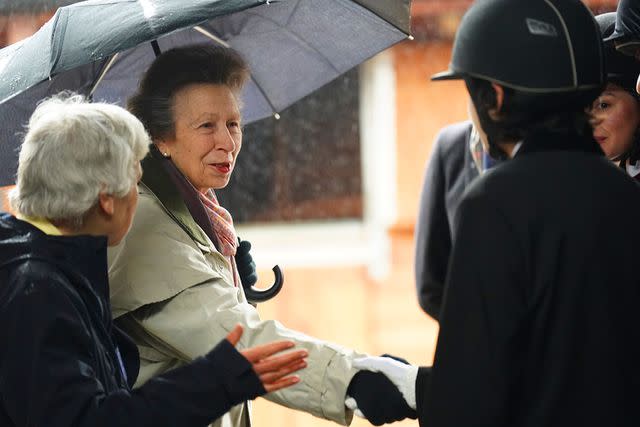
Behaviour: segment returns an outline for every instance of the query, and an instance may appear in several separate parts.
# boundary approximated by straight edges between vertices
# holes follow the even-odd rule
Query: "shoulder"
[[[28,257],[16,263],[13,267],[9,269],[8,274],[9,283],[13,284],[18,287],[22,287],[29,283],[38,283],[42,282],[51,283],[60,283],[65,284],[69,283],[68,278],[64,275],[62,270],[54,263],[42,257]]]
[[[69,277],[56,265],[48,260],[36,258],[28,258],[15,264],[10,268],[4,271],[6,282],[0,295],[3,310],[11,306],[27,313],[33,310],[37,311],[50,309],[52,307],[58,307],[62,304],[76,305],[79,300]]]
[[[210,249],[201,247],[180,226],[170,215],[154,194],[141,186],[139,202],[131,229],[120,244],[109,249],[109,266],[110,292],[113,314],[117,317],[145,305],[167,300],[196,284],[221,277],[220,273],[214,269]]]
[[[492,210],[497,209],[504,204],[509,204],[519,198],[521,194],[525,189],[522,186],[522,170],[506,161],[505,163],[489,170],[482,175],[471,182],[467,188],[461,200],[459,209],[467,211],[472,210],[484,210],[488,209]]]
[[[173,222],[166,210],[152,191],[143,186],[139,186],[139,197],[138,204],[134,218],[134,222],[132,228],[133,229],[156,227],[160,224],[165,225]]]
[[[462,151],[462,147],[466,147],[465,141],[467,141],[470,134],[472,126],[470,120],[449,125],[441,129],[437,135],[435,143],[438,149],[444,153],[457,149]]]
[[[153,193],[141,185],[138,204],[130,230],[123,240],[122,246],[129,252],[137,256],[141,252],[155,251],[164,252],[166,245],[173,245],[178,242],[181,245],[192,246],[194,250],[198,248],[196,244],[167,211],[167,210]]]

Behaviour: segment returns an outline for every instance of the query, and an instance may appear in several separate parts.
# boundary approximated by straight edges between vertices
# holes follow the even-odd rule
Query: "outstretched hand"
[[[299,382],[300,378],[296,375],[289,375],[307,366],[305,359],[308,355],[307,350],[297,350],[277,355],[274,355],[288,349],[293,348],[295,344],[291,341],[276,341],[239,351],[252,365],[253,370],[257,375],[266,391],[271,392],[286,388]],[[235,347],[239,341],[243,333],[243,329],[241,325],[236,325],[232,331],[227,335],[226,339]]]
[[[418,366],[414,366],[410,364],[404,359],[386,354],[381,357],[371,357],[373,356],[364,357],[354,360],[353,365],[356,368],[384,374],[398,389],[411,409],[416,410],[416,400],[415,387],[418,370]]]
[[[365,418],[375,426],[398,421],[407,418],[417,419],[415,400],[415,387],[417,368],[410,365],[403,359],[388,355],[383,357],[363,357],[353,361],[354,368],[360,369],[352,379],[347,391],[346,406],[355,411],[356,415]]]

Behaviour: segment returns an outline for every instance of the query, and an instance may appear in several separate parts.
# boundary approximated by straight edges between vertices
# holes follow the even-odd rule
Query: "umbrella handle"
[[[275,277],[274,283],[267,289],[263,290],[256,288],[252,286],[243,286],[246,298],[249,302],[254,303],[259,303],[267,301],[275,297],[279,293],[283,286],[284,281],[282,272],[279,266],[275,265],[272,269]]]

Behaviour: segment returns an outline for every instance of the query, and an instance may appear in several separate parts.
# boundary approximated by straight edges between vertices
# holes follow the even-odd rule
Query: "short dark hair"
[[[522,141],[530,134],[543,130],[555,132],[572,132],[586,137],[592,135],[592,129],[587,111],[593,101],[602,91],[602,87],[572,92],[544,93],[527,93],[503,86],[504,90],[504,98],[499,120],[490,119],[489,110],[495,108],[497,101],[495,92],[489,80],[468,77],[465,81],[471,98],[473,102],[483,129],[492,140],[497,143]]]
[[[175,124],[173,114],[173,98],[178,91],[191,84],[206,83],[226,85],[238,96],[249,76],[249,68],[243,58],[233,49],[211,44],[203,44],[180,47],[168,50],[157,57],[142,78],[137,91],[127,102],[127,107],[144,125],[153,140],[174,135],[175,131]]]

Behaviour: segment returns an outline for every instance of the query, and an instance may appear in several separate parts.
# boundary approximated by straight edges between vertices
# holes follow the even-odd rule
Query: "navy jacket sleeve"
[[[0,387],[3,410],[14,426],[24,427],[47,426],[51,427],[152,426],[205,426],[240,402],[257,397],[265,391],[250,364],[228,341],[224,340],[205,356],[188,365],[155,378],[135,391],[111,386],[109,393],[95,370],[103,368],[92,333],[83,326],[78,306],[64,287],[55,281],[42,279],[28,284],[19,295],[13,295],[11,304],[4,307],[0,321],[13,326],[5,329],[0,367]]]
[[[425,173],[416,225],[415,250],[415,275],[418,301],[423,310],[437,320],[439,319],[446,273],[451,247],[451,237],[445,201],[446,185],[443,154],[442,150],[443,136],[441,133],[437,139],[428,165]]]
[[[418,393],[424,399],[420,415],[421,425],[432,427],[455,426],[506,426],[511,385],[519,376],[518,361],[523,358],[518,353],[518,331],[525,305],[522,289],[523,249],[518,241],[513,224],[485,197],[476,197],[477,191],[465,197],[458,212],[454,246],[449,270],[440,322],[440,329],[433,368],[429,381],[424,383],[428,393]]]

